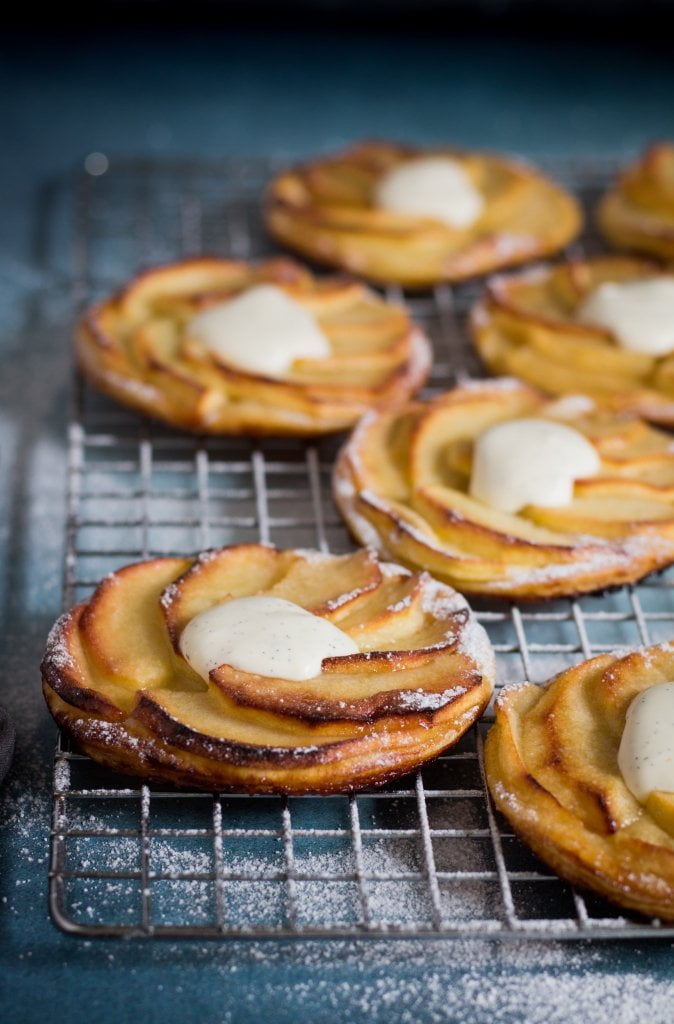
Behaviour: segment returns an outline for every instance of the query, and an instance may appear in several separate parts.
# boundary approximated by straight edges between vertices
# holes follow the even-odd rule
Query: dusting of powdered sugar
[[[168,611],[180,593],[180,587],[177,581],[174,581],[167,585],[162,592],[159,599],[161,607],[165,610]]]
[[[45,648],[45,655],[52,666],[57,669],[76,671],[78,667],[67,642],[67,630],[70,620],[70,616],[67,612],[55,622],[48,635]]]
[[[557,419],[564,419],[573,420],[591,413],[597,408],[594,400],[585,394],[567,394],[545,405],[541,411],[545,416]]]
[[[106,370],[106,376],[109,384],[112,388],[116,388],[121,392],[126,393],[142,402],[153,405],[163,402],[164,396],[163,392],[149,383],[149,382],[119,374],[108,367]]]
[[[503,376],[495,378],[469,378],[462,380],[461,387],[461,391],[480,392],[490,392],[495,390],[508,393],[520,391],[526,388],[522,381],[515,377],[507,376]]]
[[[595,537],[575,539],[590,544],[589,550],[581,552],[571,561],[562,563],[551,562],[543,566],[533,567],[507,566],[507,578],[490,581],[490,589],[495,592],[502,590],[509,591],[513,586],[542,584],[570,578],[614,572],[618,573],[629,569],[635,561],[650,557],[656,557],[660,566],[664,560],[674,559],[674,544],[670,538],[645,534],[637,534],[613,543]]]
[[[197,975],[202,986],[217,986],[217,1017],[219,1024],[268,1020],[285,1024],[292,1019],[334,1024],[358,1021],[380,1024],[577,1024],[581,1014],[583,1024],[639,1024],[670,1021],[672,988],[668,977],[660,978],[649,968],[654,954],[646,947],[631,948],[631,967],[617,970],[616,963],[625,959],[612,947],[519,941],[503,945],[488,941],[396,940],[375,941],[308,941],[301,944],[234,942],[223,945],[165,943],[156,954],[157,967],[171,970],[170,1004],[174,1015],[188,1016],[194,1004],[193,978]],[[152,978],[138,961],[138,947],[117,946],[113,961],[99,965],[110,976],[123,970],[129,985],[152,991]],[[390,883],[404,907],[414,903],[416,893],[403,883]],[[259,884],[256,899],[273,903],[272,885]],[[154,999],[169,996],[161,982]],[[300,910],[306,902],[299,896]]]
[[[618,661],[634,655],[638,655],[642,661],[644,667],[650,667],[656,654],[659,653],[669,653],[674,651],[674,641],[666,641],[657,644],[653,644],[645,647],[639,644],[628,644],[618,645],[606,652],[617,659]],[[611,666],[604,671],[604,678],[613,678],[615,666]]]
[[[423,712],[438,710],[467,692],[467,688],[461,685],[456,685],[439,692],[429,692],[420,688],[413,691],[399,691],[397,704],[402,709]]]
[[[480,301],[473,307],[469,314],[469,320],[470,324],[477,328],[485,328],[491,323],[491,317],[484,301]]]
[[[70,764],[68,760],[64,758],[59,758],[54,767],[54,787],[56,792],[61,793],[67,792],[70,788],[70,781],[71,777]]]
[[[409,569],[394,562],[387,562],[380,562],[379,565],[382,576],[390,578],[400,576],[409,577],[413,574]]]
[[[426,336],[420,329],[415,327],[411,331],[409,336],[410,354],[408,362],[408,373],[414,382],[423,381],[429,372],[432,362],[432,348]]]
[[[326,564],[333,563],[345,557],[341,555],[337,555],[311,548],[296,548],[295,553],[302,559],[310,564]]]
[[[544,263],[535,263],[519,271],[506,274],[500,273],[492,275],[488,281],[488,290],[500,298],[504,296],[512,285],[518,283],[539,284],[548,278],[551,272],[550,266]]]
[[[338,595],[328,600],[325,606],[329,611],[334,611],[347,604],[353,601],[360,596],[370,591],[376,587],[376,583],[371,584],[373,585],[354,588],[353,590]]]
[[[337,477],[334,482],[335,493],[342,508],[351,530],[361,543],[368,548],[387,558],[392,557],[383,540],[376,529],[365,516],[358,511],[355,506],[356,491],[354,485],[347,477]],[[361,492],[361,496],[367,492]]]
[[[485,629],[476,619],[467,601],[461,594],[424,572],[422,576],[423,585],[421,605],[423,611],[437,619],[449,618],[462,611],[466,611],[466,620],[458,631],[457,653],[464,654],[477,668],[485,678],[493,680],[495,675],[495,657],[491,643]],[[454,638],[455,634],[453,629],[445,636],[448,641]]]
[[[444,619],[454,615],[460,611],[468,611],[469,607],[465,598],[459,593],[447,585],[433,578],[429,573],[424,571],[421,576],[423,585],[421,603],[422,610],[436,619]]]
[[[460,632],[459,641],[456,650],[470,659],[486,679],[494,681],[496,671],[496,663],[494,651],[485,628],[471,615]]]
[[[360,501],[396,520],[393,530],[394,537],[404,533],[421,544],[434,551],[445,554],[445,550],[437,539],[434,541],[435,535],[423,532],[405,519],[400,519],[385,500],[367,488],[360,492]],[[349,509],[349,521],[357,522],[359,536],[361,532],[361,517],[355,510]],[[373,533],[376,540],[376,547],[381,551],[383,542],[375,528],[368,521],[367,528]]]
[[[512,258],[523,254],[535,252],[539,246],[537,238],[532,235],[509,233],[497,233],[493,239],[493,249],[496,256],[502,260],[508,260]]]

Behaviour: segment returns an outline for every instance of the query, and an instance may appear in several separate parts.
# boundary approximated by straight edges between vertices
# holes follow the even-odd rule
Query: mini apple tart
[[[387,302],[358,282],[343,279],[315,279],[307,270],[285,259],[254,265],[237,261],[204,258],[163,266],[140,275],[123,290],[92,308],[81,320],[76,341],[79,364],[96,386],[121,402],[179,428],[202,433],[313,436],[345,429],[370,407],[409,397],[424,384],[430,368],[430,345],[402,307]]]
[[[488,285],[483,299],[474,307],[470,320],[471,333],[479,353],[490,372],[513,375],[555,394],[583,392],[594,397],[610,397],[615,409],[630,409],[655,422],[674,427],[674,276],[655,264],[626,257],[607,256],[585,261],[538,267],[512,275],[496,277]]]
[[[656,256],[670,261],[674,260],[674,142],[663,142],[652,146],[638,159],[624,170],[600,201],[597,217],[600,228],[608,241],[619,248],[634,250]]]
[[[496,721],[487,738],[485,752],[486,777],[496,805],[524,841],[560,875],[575,884],[588,887],[621,906],[651,916],[674,920],[674,647],[668,643],[620,656],[607,653],[561,673],[544,687],[529,684],[504,690],[496,701]]]
[[[364,550],[343,556],[254,545],[241,545],[208,552],[195,559],[163,558],[131,565],[106,577],[89,599],[60,618],[49,637],[42,667],[44,694],[54,718],[93,759],[121,771],[191,787],[273,793],[338,792],[383,784],[453,746],[479,716],[491,697],[495,672],[492,648],[462,596],[426,575],[379,562],[372,552]]]
[[[556,252],[570,242],[581,229],[581,212],[574,198],[529,165],[504,156],[447,149],[426,150],[385,142],[365,142],[336,155],[323,157],[280,174],[267,189],[266,223],[273,236],[284,245],[318,262],[347,269],[373,281],[425,288],[439,282],[459,281]]]
[[[343,448],[335,466],[334,489],[337,504],[354,535],[386,556],[429,571],[464,593],[531,599],[574,595],[637,579],[674,561],[674,447],[669,436],[631,415],[604,410],[582,394],[553,401],[517,380],[505,378],[465,384],[431,401],[366,414]]]

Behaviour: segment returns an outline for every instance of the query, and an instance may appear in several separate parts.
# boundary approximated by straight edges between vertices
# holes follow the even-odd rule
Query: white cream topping
[[[250,288],[236,297],[214,305],[192,318],[186,326],[186,333],[200,341],[224,362],[239,370],[278,379],[286,378],[294,361],[300,358],[327,358],[331,353],[331,346],[314,316],[277,286],[263,283]]]
[[[482,212],[485,202],[483,195],[473,184],[468,174],[458,161],[449,157],[438,155],[412,159],[399,164],[381,178],[375,189],[375,204],[382,209],[433,218],[454,228],[467,228],[475,222]]]
[[[568,425],[534,418],[507,421],[490,428],[477,438],[474,448],[470,495],[495,508],[508,513],[515,513],[529,503],[557,508],[572,502],[575,479],[593,475],[600,470],[600,459],[595,449],[583,435]]]
[[[620,346],[630,351],[653,355],[662,355],[674,350],[674,276],[663,275],[656,278],[618,283],[606,282],[600,285],[589,294],[578,310],[578,319],[584,323],[605,328],[611,331]]]
[[[644,802],[653,791],[674,792],[674,682],[667,682],[648,688],[634,698],[629,707],[618,753],[618,764],[626,785],[638,800]]]
[[[323,658],[356,654],[360,650],[350,636],[328,621],[287,600],[270,596],[252,596],[233,599],[202,612],[187,624],[180,638],[180,649],[186,660],[197,673],[207,680],[211,670],[225,664],[246,672],[292,680],[305,680],[320,675]]]

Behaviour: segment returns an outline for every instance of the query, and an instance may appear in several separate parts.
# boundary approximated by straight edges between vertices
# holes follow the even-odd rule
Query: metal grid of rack
[[[350,796],[286,798],[174,791],[112,774],[59,740],[55,760],[49,904],[55,922],[68,932],[91,936],[423,936],[560,939],[673,936],[674,928],[627,917],[597,898],[579,893],[557,878],[522,846],[490,804],[484,785],[482,761],[483,723],[450,752],[394,786]],[[234,542],[255,540],[341,552],[353,546],[330,498],[330,473],[340,438],[311,441],[186,437],[115,406],[78,380],[69,438],[69,478],[64,607],[87,596],[105,574],[134,560],[161,555],[182,555]],[[74,298],[76,309],[116,286],[139,267],[205,251],[239,257],[263,257],[274,251],[259,222],[259,195],[275,165],[263,160],[156,162],[114,160],[104,174],[81,172],[76,179]],[[674,572],[610,593],[519,608],[493,602],[473,602],[497,652],[500,685],[526,678],[540,682],[580,659],[599,652],[669,639],[674,623]],[[434,341],[435,361],[429,396],[478,371],[464,331],[465,314],[480,290],[480,282],[408,295],[393,287],[387,293],[406,304]],[[613,168],[608,162],[556,160],[547,168],[591,204]],[[599,241],[588,232],[574,253],[595,251]]]

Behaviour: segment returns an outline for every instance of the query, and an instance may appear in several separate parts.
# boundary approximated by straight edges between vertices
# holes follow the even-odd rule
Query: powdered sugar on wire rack
[[[488,801],[482,776],[483,724],[447,754],[394,786],[353,796],[279,798],[175,791],[118,776],[97,766],[61,740],[56,751],[50,865],[50,902],[53,918],[61,928],[80,935],[192,937],[371,937],[543,940],[552,955],[557,939],[673,936],[674,928],[627,917],[599,899],[579,894],[555,876],[521,845]],[[253,541],[342,553],[353,547],[330,496],[330,474],[340,438],[317,442],[187,437],[149,422],[96,395],[78,379],[70,440],[64,607],[86,596],[103,576],[129,562],[159,555],[185,555],[229,543]],[[105,175],[78,175],[74,295],[78,308],[117,286],[140,267],[206,251],[243,258],[268,256],[273,250],[259,223],[259,196],[274,167],[267,161],[160,162],[112,161]],[[674,618],[673,573],[610,594],[520,608],[494,602],[472,602],[496,650],[500,686],[528,679],[539,682],[590,654],[671,639]],[[474,283],[418,295],[387,288],[390,299],[404,302],[434,343],[435,361],[428,396],[479,372],[465,335],[465,314],[482,287]],[[591,163],[556,161],[547,169],[592,202],[613,168]],[[597,249],[597,239],[588,236],[574,254]]]

